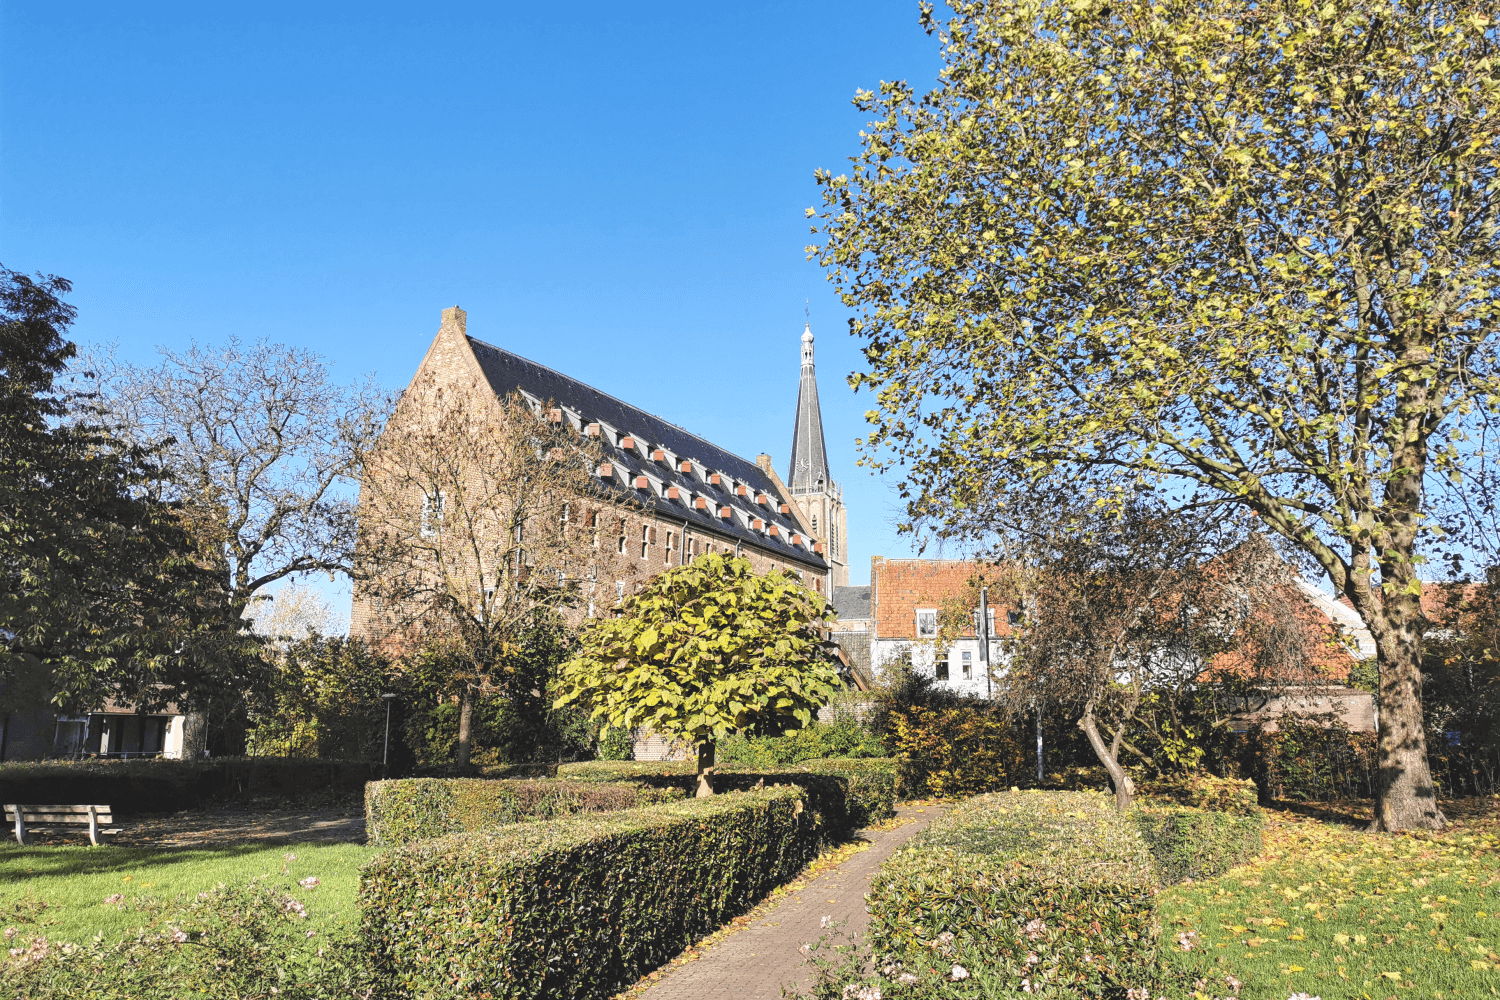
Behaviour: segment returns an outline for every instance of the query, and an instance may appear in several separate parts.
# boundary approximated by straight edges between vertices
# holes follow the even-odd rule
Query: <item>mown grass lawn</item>
[[[73,846],[0,846],[0,929],[13,927],[26,938],[41,934],[54,941],[84,942],[97,934],[123,939],[143,923],[132,904],[147,897],[169,902],[180,896],[188,899],[219,884],[244,884],[259,878],[284,889],[307,907],[313,929],[330,929],[355,919],[359,866],[376,851],[361,844],[310,844],[164,849]],[[299,880],[317,878],[316,886],[301,887]],[[121,902],[105,902],[118,893]]]
[[[1352,821],[1329,821],[1285,811],[1270,814],[1263,857],[1218,879],[1173,887],[1162,894],[1163,949],[1173,967],[1206,980],[1203,989],[1214,997],[1227,995],[1226,976],[1241,981],[1244,1000],[1284,999],[1297,992],[1324,998],[1429,998],[1433,1000],[1500,995],[1500,801],[1474,807],[1443,833],[1395,836],[1362,834]]]

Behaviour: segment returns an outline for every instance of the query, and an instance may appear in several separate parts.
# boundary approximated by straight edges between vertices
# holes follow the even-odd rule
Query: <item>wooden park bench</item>
[[[91,844],[99,846],[101,834],[118,832],[118,828],[110,826],[112,822],[111,807],[107,805],[26,805],[4,804],[4,822],[13,825],[16,840],[23,845],[29,842],[28,827],[33,828],[38,832],[51,832],[58,828],[87,826]]]

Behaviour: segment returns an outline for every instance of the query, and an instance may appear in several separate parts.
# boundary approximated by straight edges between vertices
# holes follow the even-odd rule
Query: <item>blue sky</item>
[[[853,464],[868,398],[853,395],[842,379],[861,363],[843,308],[802,248],[810,239],[802,211],[818,202],[814,168],[843,169],[864,122],[849,102],[854,91],[893,78],[928,87],[939,68],[937,44],[917,26],[917,2],[700,4],[69,4],[0,2],[0,261],[18,270],[55,272],[75,281],[79,342],[116,342],[126,358],[149,361],[155,346],[261,337],[304,344],[324,354],[347,379],[371,371],[392,388],[407,382],[449,304],[464,306],[472,334],[584,380],[749,457],[766,450],[783,473],[790,447],[805,300],[812,314],[829,455],[849,506],[853,582],[867,581],[870,555],[906,555],[910,543],[894,533],[894,491]]]

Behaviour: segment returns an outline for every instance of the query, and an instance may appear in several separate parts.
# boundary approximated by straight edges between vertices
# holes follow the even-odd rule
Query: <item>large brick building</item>
[[[814,383],[810,406],[799,402],[794,441],[816,435],[821,465],[808,466],[801,492],[787,488],[765,453],[751,462],[663,419],[568,376],[466,334],[466,312],[456,307],[444,310],[440,328],[413,378],[412,386],[485,385],[499,397],[517,392],[537,409],[566,422],[580,435],[594,439],[604,452],[595,475],[600,486],[635,498],[637,512],[621,531],[619,551],[638,563],[637,579],[714,551],[747,557],[758,573],[782,568],[798,575],[810,589],[829,596],[833,569],[844,564],[829,557],[830,541],[844,551],[845,525],[842,504],[829,477]],[[351,634],[379,641],[380,627],[372,604],[357,588],[351,614]],[[811,334],[804,333],[802,389],[805,401],[810,379]]]

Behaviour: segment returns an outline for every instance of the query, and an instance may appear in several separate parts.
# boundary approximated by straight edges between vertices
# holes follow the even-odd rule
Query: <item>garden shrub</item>
[[[967,704],[949,707],[914,706],[889,713],[890,741],[901,762],[901,785],[910,795],[927,794],[943,797],[960,797],[1025,783],[1034,773],[1034,761],[1027,754],[1027,742],[1017,733],[1014,723],[998,707]]]
[[[757,784],[794,783],[809,788],[811,807],[827,813],[833,833],[841,834],[894,815],[898,779],[895,760],[889,758],[810,760],[798,765],[779,768],[727,768],[715,772],[715,790],[721,792],[749,789]],[[689,796],[697,790],[694,766],[688,762],[609,762],[595,761],[561,765],[558,776],[575,781],[619,782],[642,788],[679,789]],[[837,779],[837,784],[811,781],[810,774]]]
[[[597,760],[562,764],[557,769],[557,776],[561,779],[586,782],[613,782],[648,775],[678,775],[694,773],[695,765],[687,761],[648,761]]]
[[[1144,797],[1169,801],[1182,806],[1247,816],[1259,814],[1258,789],[1253,781],[1218,777],[1202,772],[1192,772],[1143,783],[1141,790]]]
[[[880,736],[864,725],[853,714],[843,714],[829,722],[814,721],[804,728],[791,730],[777,736],[755,736],[735,735],[719,741],[715,750],[720,764],[737,767],[771,767],[801,763],[807,760],[829,758],[883,758],[887,752]]]
[[[1258,856],[1263,848],[1264,818],[1259,810],[1245,816],[1221,811],[1172,806],[1139,808],[1132,814],[1147,846],[1154,858],[1163,884],[1175,884],[1188,879],[1213,878]]]
[[[352,935],[326,936],[307,931],[306,896],[294,889],[271,886],[258,881],[246,886],[220,886],[188,902],[138,901],[128,904],[141,917],[141,928],[130,940],[106,941],[101,936],[84,945],[51,942],[39,935],[18,935],[7,941],[10,957],[0,957],[0,996],[17,1000],[136,1000],[147,997],[181,1000],[219,1000],[226,997],[274,997],[292,1000],[353,1000],[387,995],[362,946]]]
[[[1111,798],[1089,792],[1030,792],[985,794],[957,805],[881,866],[868,897],[870,939],[882,973],[891,977],[901,970],[929,983],[948,978],[954,963],[986,970],[986,979],[1026,992],[1059,991],[1071,996],[1113,994],[1153,979],[1159,928],[1155,908],[1158,880],[1152,858],[1130,816],[1117,813]],[[950,982],[944,995],[965,995],[966,986]]]
[[[366,821],[370,844],[386,846],[529,820],[548,819],[573,813],[616,811],[681,796],[682,792],[617,784],[535,780],[512,780],[413,778],[368,783],[366,790]]]
[[[803,790],[773,787],[608,814],[517,825],[404,845],[376,857],[363,870],[360,894],[362,932],[377,965],[413,996],[607,997],[667,960],[692,940],[747,908],[814,856],[824,832],[803,807]]]

